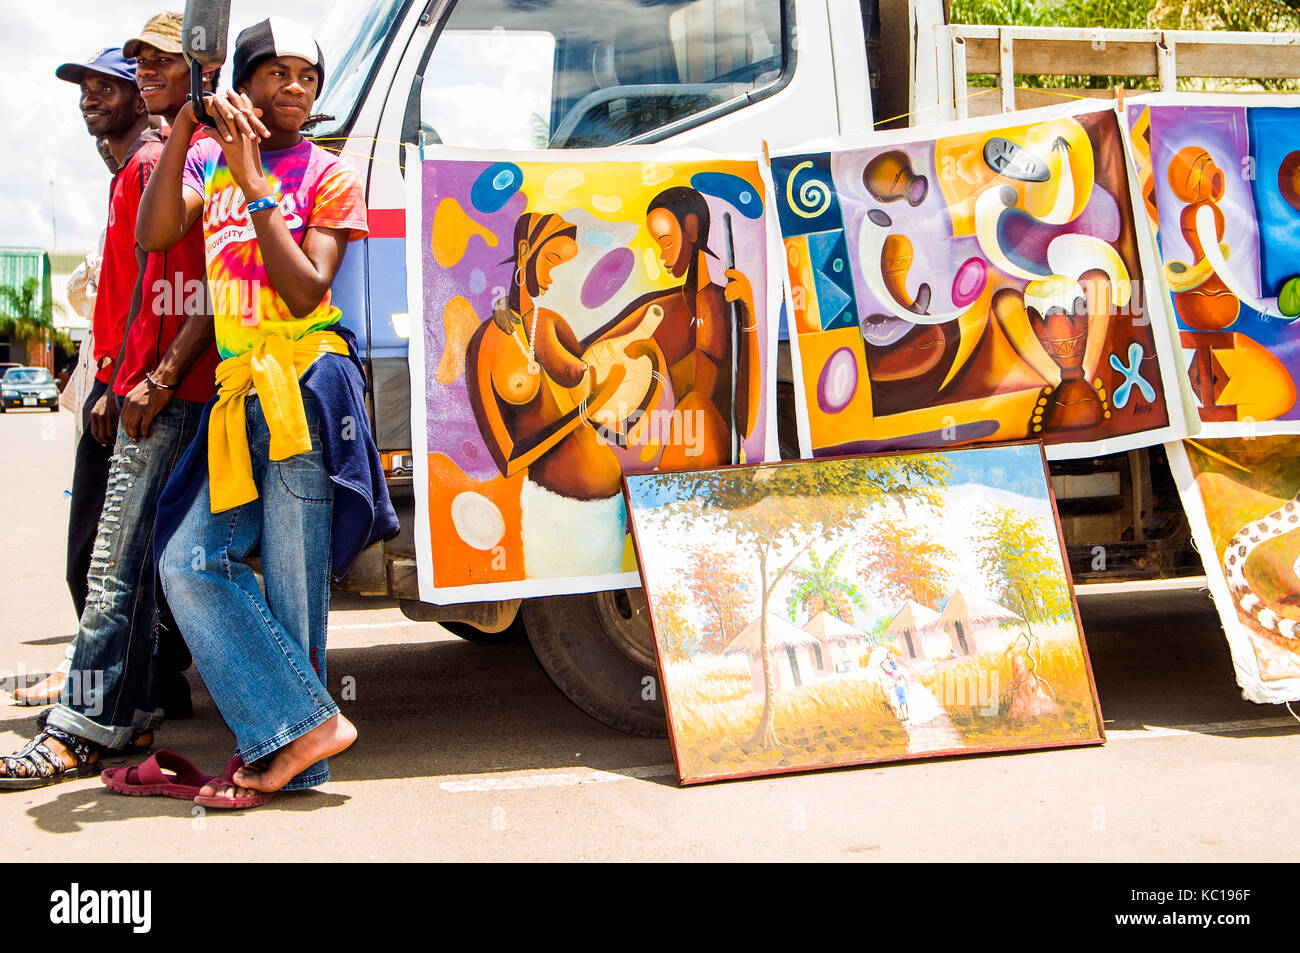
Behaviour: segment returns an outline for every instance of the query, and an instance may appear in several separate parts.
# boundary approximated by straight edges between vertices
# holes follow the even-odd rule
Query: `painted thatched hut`
[[[849,671],[857,666],[857,650],[864,638],[863,633],[825,610],[820,610],[803,626],[803,630],[814,637],[819,645],[823,672],[830,674]]]
[[[936,640],[944,634],[939,626],[939,612],[912,600],[907,600],[884,631],[883,636],[896,636],[907,659],[924,659],[948,653]]]
[[[810,682],[821,673],[823,667],[818,659],[821,649],[817,639],[776,614],[768,613],[767,618],[767,635],[775,690],[794,688]],[[754,619],[725,647],[724,654],[744,654],[748,662],[751,678],[751,693],[764,694],[764,681],[762,655],[762,635],[760,619]]]
[[[966,589],[958,587],[951,593],[940,615],[939,624],[949,638],[953,655],[970,656],[1001,645],[1007,641],[1000,633],[1001,626],[1006,623],[1021,623],[1021,617],[992,600]]]

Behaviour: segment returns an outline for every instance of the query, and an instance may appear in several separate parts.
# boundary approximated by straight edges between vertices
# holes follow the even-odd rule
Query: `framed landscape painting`
[[[1022,443],[956,450],[807,461],[625,476],[624,488],[656,644],[663,695],[679,779],[682,784],[941,755],[1104,743],[1102,720],[1040,444]]]

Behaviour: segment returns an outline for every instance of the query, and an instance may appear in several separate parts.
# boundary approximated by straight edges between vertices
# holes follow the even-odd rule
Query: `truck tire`
[[[437,624],[458,637],[475,645],[493,647],[522,642],[526,637],[521,612],[506,629],[497,633],[488,633],[467,622],[447,620]]]
[[[521,610],[530,643],[541,665],[560,691],[582,710],[604,724],[630,734],[647,737],[664,737],[667,729],[648,616],[641,590],[637,589],[532,599],[525,602]]]

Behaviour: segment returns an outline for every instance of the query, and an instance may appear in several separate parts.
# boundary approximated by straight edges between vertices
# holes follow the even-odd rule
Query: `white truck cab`
[[[877,0],[337,0],[316,30],[330,72],[311,137],[354,164],[364,178],[371,235],[350,249],[332,291],[345,323],[356,335],[368,370],[373,428],[403,527],[398,537],[367,551],[342,586],[362,594],[395,596],[411,619],[438,621],[479,642],[521,623],[549,675],[576,704],[604,722],[633,733],[662,734],[665,728],[661,699],[645,685],[656,669],[653,646],[639,590],[495,603],[435,607],[418,601],[414,558],[407,341],[417,326],[406,299],[404,144],[436,143],[498,149],[600,147],[664,141],[758,154],[764,140],[774,149],[873,126],[873,100],[906,113],[917,43],[945,21],[942,0],[894,0],[881,7]]]

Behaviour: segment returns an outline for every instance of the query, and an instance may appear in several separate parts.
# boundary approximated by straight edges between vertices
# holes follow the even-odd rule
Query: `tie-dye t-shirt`
[[[202,216],[208,277],[215,317],[216,344],[223,359],[245,353],[266,335],[275,334],[297,339],[334,323],[341,317],[328,292],[311,314],[298,319],[270,282],[242,192],[235,184],[218,143],[209,138],[192,145],[187,154],[183,183],[204,197]],[[304,138],[296,147],[262,153],[262,165],[290,232],[300,246],[309,226],[348,229],[350,242],[367,236],[367,218],[361,179],[351,167]]]

